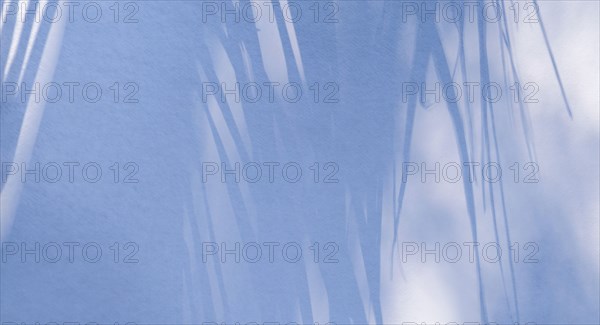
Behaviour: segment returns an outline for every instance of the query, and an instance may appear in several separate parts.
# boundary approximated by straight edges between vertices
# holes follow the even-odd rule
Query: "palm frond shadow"
[[[487,22],[480,16],[473,27],[463,20],[457,23],[458,51],[454,68],[448,63],[449,57],[438,26],[432,23],[403,24],[399,2],[386,1],[375,3],[343,2],[343,18],[339,24],[323,25],[300,22],[293,24],[304,64],[301,68],[296,63],[282,9],[275,9],[280,41],[284,50],[288,80],[343,80],[340,90],[341,104],[325,108],[316,104],[298,108],[282,102],[270,107],[244,108],[247,135],[237,128],[230,104],[219,104],[229,130],[221,130],[212,122],[211,113],[206,109],[206,125],[216,140],[225,133],[234,138],[240,159],[259,161],[291,161],[309,156],[308,160],[334,159],[344,170],[341,185],[336,187],[291,188],[279,184],[257,185],[250,191],[239,184],[227,184],[229,203],[234,212],[240,241],[280,240],[285,241],[313,241],[322,238],[341,243],[358,241],[360,249],[360,258],[348,247],[340,244],[340,263],[334,267],[317,267],[327,295],[314,302],[314,276],[281,265],[258,266],[254,272],[239,274],[250,281],[253,292],[226,292],[227,275],[217,272],[220,294],[203,295],[204,308],[215,305],[210,300],[218,296],[229,312],[221,315],[215,308],[201,312],[192,320],[201,320],[208,316],[227,321],[241,321],[236,315],[256,315],[252,321],[297,317],[286,321],[309,323],[323,320],[315,305],[326,304],[327,319],[339,323],[384,323],[381,300],[381,279],[395,270],[382,270],[381,246],[391,245],[391,265],[402,267],[395,260],[408,182],[398,183],[396,176],[403,162],[410,162],[419,103],[415,96],[409,98],[402,112],[396,111],[401,99],[400,86],[403,81],[425,82],[430,64],[442,84],[469,79],[467,67],[477,72],[481,83],[493,82],[490,71],[491,59],[487,46],[494,41],[500,46],[505,85],[512,81],[519,82],[509,24],[505,19],[497,24],[499,39],[489,39]],[[479,154],[481,162],[500,162],[503,156],[498,140],[496,116],[492,105],[482,100],[479,115],[473,114],[476,106],[466,103],[447,103],[460,162],[470,162]],[[206,26],[202,33],[215,35],[224,46],[238,82],[269,81],[257,34],[261,31],[232,23],[221,26]],[[491,211],[495,243],[510,242],[509,218],[503,182],[481,186],[482,202],[476,202],[474,185],[463,178],[463,191],[472,240],[478,242],[478,216],[475,205],[482,204]],[[514,267],[510,257],[498,265],[509,319],[519,322],[520,314]],[[382,225],[386,217],[383,207],[386,180],[393,176],[393,243],[382,243]],[[481,322],[488,323],[489,316],[483,271],[477,253],[476,270]],[[527,108],[520,102],[519,111],[524,142],[531,158],[535,157]],[[540,27],[570,116],[571,112],[545,30],[540,18]],[[466,52],[470,44],[477,44],[479,65],[475,68],[467,65]],[[235,163],[222,142],[216,141],[218,158],[231,165]],[[201,242],[223,240],[211,230],[208,238],[197,230],[195,238],[196,253]],[[286,290],[269,279],[282,280],[281,274],[289,274],[296,282]],[[218,218],[207,209],[194,217],[211,220],[211,227],[220,228]],[[211,63],[203,65],[208,81],[219,81]],[[256,210],[250,213],[243,198],[245,190],[256,204]],[[252,72],[250,76],[241,48],[250,53]],[[466,39],[466,30],[475,31],[476,40]],[[213,281],[208,274],[202,272],[202,284]],[[405,55],[399,49],[408,45],[413,55]],[[201,191],[211,192],[216,189],[205,183]],[[242,139],[249,138],[252,148],[244,148]],[[402,129],[396,129],[395,116],[400,116]],[[213,203],[204,195],[202,205],[208,207]],[[493,0],[498,7],[505,11],[504,1]],[[243,301],[253,306],[246,308],[235,307]],[[358,233],[351,232],[352,225],[357,225]],[[498,224],[501,217],[504,230]],[[358,275],[364,269],[365,277]]]
[[[25,3],[17,1],[8,1],[0,6],[3,11],[0,15],[4,21],[0,21],[0,80],[3,84],[12,83],[18,87],[24,83],[30,87],[37,83],[42,84],[51,80],[55,70],[65,27],[64,23],[53,24],[45,21],[36,22],[32,19],[21,21],[17,19],[7,19],[5,10],[11,5],[18,6]],[[1,161],[28,162],[31,157],[40,124],[43,117],[44,102],[35,100],[33,95],[25,104],[13,98],[5,99],[3,93],[0,123],[0,136],[1,140],[0,151],[0,157]],[[10,231],[16,210],[19,203],[22,184],[19,180],[19,175],[10,175],[0,188],[0,198],[2,210],[2,231],[1,238],[4,239]],[[27,2],[28,10],[32,10],[38,1]]]

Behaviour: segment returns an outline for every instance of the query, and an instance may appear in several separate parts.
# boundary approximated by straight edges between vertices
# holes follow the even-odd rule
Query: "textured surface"
[[[2,191],[0,195],[2,244],[0,322],[10,323],[196,324],[214,322],[377,324],[477,322],[482,323],[599,324],[599,3],[595,1],[424,1],[247,1],[19,2],[2,0],[0,55]],[[37,4],[40,16],[22,13]],[[469,179],[469,162],[475,174]]]

